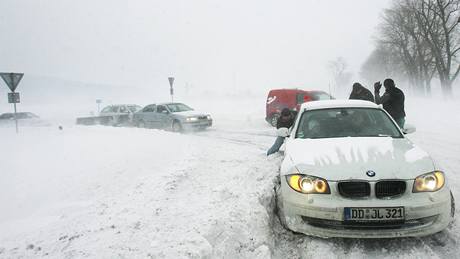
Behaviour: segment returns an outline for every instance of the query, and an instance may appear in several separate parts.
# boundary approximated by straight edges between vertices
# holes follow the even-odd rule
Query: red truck
[[[296,89],[272,89],[269,93],[266,102],[266,121],[275,127],[278,119],[283,108],[288,108],[291,110],[299,111],[301,104],[305,102],[320,100],[327,100],[334,99],[329,94],[323,91],[319,91],[315,90],[311,91]]]

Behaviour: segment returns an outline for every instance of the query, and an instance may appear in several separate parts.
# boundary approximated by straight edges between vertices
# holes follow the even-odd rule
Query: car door
[[[152,104],[145,107],[144,108],[139,116],[138,122],[139,121],[143,121],[147,127],[154,127],[155,114],[156,106],[155,104]]]
[[[166,128],[170,126],[171,126],[172,122],[170,116],[170,112],[165,105],[159,105],[157,106],[156,115],[156,120],[155,118],[156,127],[161,128]]]
[[[119,106],[115,105],[111,105],[113,106],[110,106],[110,108],[107,112],[102,115],[104,116],[108,116],[112,117],[117,115],[118,114]]]
[[[115,125],[118,123],[118,119],[117,115],[119,107],[116,105],[111,105],[111,106],[104,108],[100,115],[101,124],[106,125]]]
[[[117,117],[117,121],[118,123],[122,123],[131,122],[131,115],[130,111],[126,105],[120,105],[119,108]]]

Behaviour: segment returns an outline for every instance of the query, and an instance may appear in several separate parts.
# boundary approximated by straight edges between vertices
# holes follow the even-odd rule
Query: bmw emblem
[[[366,175],[370,177],[374,177],[376,174],[374,171],[370,170],[366,172]]]

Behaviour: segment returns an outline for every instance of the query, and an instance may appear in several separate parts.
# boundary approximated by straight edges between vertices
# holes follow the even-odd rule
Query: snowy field
[[[197,103],[191,105],[213,114],[215,126],[204,132],[180,134],[156,130],[95,126],[84,127],[65,123],[62,132],[56,127],[62,123],[56,120],[51,127],[35,127],[21,128],[21,133],[16,135],[13,128],[0,128],[0,258],[272,258],[456,258],[460,252],[460,228],[457,221],[447,231],[430,237],[380,240],[320,239],[292,233],[281,227],[274,212],[273,186],[282,157],[278,154],[267,158],[264,154],[274,140],[275,132],[264,120],[263,98],[236,103],[226,102]],[[444,166],[455,196],[460,202],[460,102],[439,102],[412,99],[407,102],[407,122],[415,125],[418,131],[409,137],[434,156]]]

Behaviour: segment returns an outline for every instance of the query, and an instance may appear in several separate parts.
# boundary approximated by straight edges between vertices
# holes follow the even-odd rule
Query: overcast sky
[[[130,1],[112,0],[1,0],[0,5],[0,71],[19,71],[35,75],[56,77],[84,82],[164,88],[170,75],[175,76],[179,87],[187,84],[204,89],[231,89],[288,87],[327,88],[330,78],[326,68],[328,61],[342,55],[348,62],[357,81],[360,66],[373,48],[373,39],[381,10],[389,5],[389,0],[306,0],[260,1],[240,0],[216,1],[196,0],[134,0]]]

